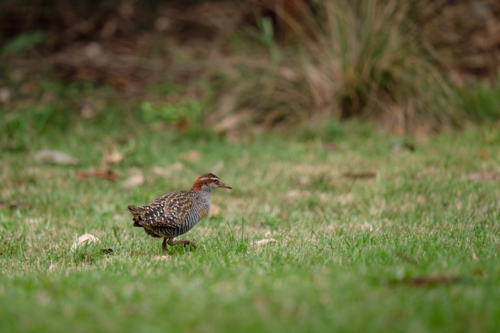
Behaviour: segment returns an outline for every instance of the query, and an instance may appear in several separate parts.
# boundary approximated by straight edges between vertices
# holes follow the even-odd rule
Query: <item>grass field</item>
[[[2,151],[0,163],[0,199],[5,207],[0,210],[0,332],[285,332],[493,332],[500,328],[499,187],[494,173],[500,171],[500,131],[493,129],[478,129],[414,139],[409,150],[401,138],[385,137],[362,123],[331,124],[330,129],[317,135],[303,130],[297,136],[269,133],[231,142],[205,131],[181,135],[168,131],[156,131],[144,124],[138,129],[129,123],[114,125],[112,117],[103,123],[81,122],[65,130],[50,130],[36,134],[26,151]],[[206,218],[184,237],[197,241],[198,249],[192,252],[180,247],[168,247],[168,257],[160,261],[161,241],[147,237],[142,230],[133,227],[126,205],[141,205],[171,190],[188,189],[199,174],[212,171],[235,189],[213,191],[212,201],[221,211]],[[99,168],[106,146],[112,146],[126,155],[118,165],[110,165],[121,180],[115,182],[96,177],[77,180],[77,171]],[[81,159],[78,166],[38,164],[32,156],[41,149],[58,149]],[[76,237],[89,232],[102,241],[70,251]],[[365,172],[375,172],[375,177],[349,178],[344,174]],[[127,178],[142,173],[144,184],[128,184]],[[103,254],[101,248],[121,245],[114,255]],[[278,240],[260,246],[255,241],[272,238]],[[192,149],[200,154],[196,156],[181,160]]]

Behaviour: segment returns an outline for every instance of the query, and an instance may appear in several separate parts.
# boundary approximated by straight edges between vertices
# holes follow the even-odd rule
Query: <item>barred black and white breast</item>
[[[191,190],[186,191],[177,191],[169,193],[153,201],[147,205],[138,207],[129,205],[128,208],[133,216],[134,226],[144,228],[146,233],[154,237],[165,237],[169,238],[178,236],[184,234],[197,224],[208,212],[210,208],[210,198],[206,199]]]

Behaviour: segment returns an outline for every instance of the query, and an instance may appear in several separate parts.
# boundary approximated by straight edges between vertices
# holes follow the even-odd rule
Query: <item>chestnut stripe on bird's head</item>
[[[198,177],[198,178],[195,182],[191,190],[196,191],[205,191],[210,192],[214,189],[219,187],[224,188],[232,189],[231,187],[227,185],[220,181],[220,179],[215,175],[211,173],[207,173]]]

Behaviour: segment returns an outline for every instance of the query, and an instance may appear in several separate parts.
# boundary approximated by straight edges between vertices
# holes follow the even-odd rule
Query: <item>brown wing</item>
[[[193,206],[194,200],[194,194],[190,191],[176,191],[167,194],[153,201],[147,205],[138,207],[129,206],[130,211],[134,217],[134,225],[145,226],[166,226],[176,228],[178,228],[186,219]]]

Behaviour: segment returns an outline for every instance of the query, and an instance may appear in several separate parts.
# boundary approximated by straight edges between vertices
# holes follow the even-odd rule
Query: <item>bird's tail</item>
[[[135,206],[131,205],[128,205],[128,209],[133,216],[133,220],[134,222],[133,226],[136,227],[142,227],[142,225],[140,225],[140,221],[142,220],[140,212],[140,207]]]

